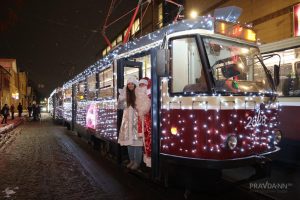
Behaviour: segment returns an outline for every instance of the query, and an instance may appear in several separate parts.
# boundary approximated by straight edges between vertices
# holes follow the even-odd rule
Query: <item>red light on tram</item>
[[[242,33],[243,29],[241,26],[237,25],[233,28],[232,35],[235,37],[240,37]]]
[[[256,33],[251,29],[247,27],[242,27],[241,25],[227,22],[221,21],[216,21],[215,24],[215,33],[217,33],[225,35],[232,37],[243,39],[254,42],[256,41]]]
[[[298,4],[294,6],[293,9],[294,19],[293,17],[294,21],[294,36],[297,37],[295,36],[300,36],[300,4]]]

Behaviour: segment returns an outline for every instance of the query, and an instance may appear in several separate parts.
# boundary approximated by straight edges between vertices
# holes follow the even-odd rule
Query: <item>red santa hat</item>
[[[148,85],[148,80],[147,80],[144,78],[143,78],[139,80],[139,84],[143,84]]]
[[[142,78],[139,82],[139,84],[142,83],[146,85],[147,85],[148,90],[150,87],[151,89],[151,79],[147,77]]]

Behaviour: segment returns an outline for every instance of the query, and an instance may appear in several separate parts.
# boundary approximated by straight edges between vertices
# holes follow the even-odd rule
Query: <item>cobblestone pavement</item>
[[[47,199],[66,199],[79,200],[92,199],[169,199],[163,194],[162,194],[150,185],[144,180],[124,172],[115,164],[104,159],[94,159],[100,157],[99,152],[98,155],[90,155],[97,154],[92,148],[81,139],[74,135],[64,127],[54,125],[49,118],[41,122],[26,122],[16,130],[16,134],[10,137],[10,141],[0,149],[0,199]]]
[[[66,139],[63,133],[63,129],[59,127],[55,127],[48,123],[40,124],[38,122],[35,124],[27,124],[23,126],[21,132],[10,145],[0,152],[0,187],[1,193],[0,198],[9,197],[12,199],[85,199],[102,198],[109,199],[114,197],[106,194],[102,189],[97,187],[82,168],[80,164],[74,157],[70,151],[61,140]]]
[[[27,122],[23,125],[17,128],[15,136],[10,137],[10,142],[0,148],[0,199],[19,199],[23,200],[40,199],[71,200],[100,199],[122,199],[126,200],[169,199],[183,199],[183,189],[170,188],[166,189],[138,176],[128,173],[116,164],[101,157],[99,151],[94,151],[91,146],[70,132],[65,127],[54,125],[49,118],[40,122]],[[235,188],[227,190],[218,190],[214,188],[212,190],[191,194],[189,199],[267,199]]]

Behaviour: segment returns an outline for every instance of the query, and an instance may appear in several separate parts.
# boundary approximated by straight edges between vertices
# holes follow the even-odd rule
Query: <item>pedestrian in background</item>
[[[7,118],[9,114],[9,107],[6,103],[2,108],[1,111],[2,116],[3,114],[3,118],[1,124],[6,124],[7,122]]]
[[[34,103],[32,106],[32,110],[33,114],[32,112],[33,118],[33,120],[36,121],[37,119],[37,111],[36,106]]]
[[[28,107],[27,107],[29,115],[30,118],[32,115],[33,108],[30,102]]]
[[[12,121],[14,119],[14,115],[15,109],[14,105],[12,104],[10,108],[11,116]]]
[[[39,104],[37,104],[36,109],[37,120],[38,119],[42,118],[41,117],[41,110]]]
[[[21,103],[19,103],[18,107],[17,107],[19,115],[20,118],[22,116],[23,108]]]

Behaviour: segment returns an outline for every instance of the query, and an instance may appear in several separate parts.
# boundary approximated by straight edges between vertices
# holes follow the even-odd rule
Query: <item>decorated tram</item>
[[[157,31],[131,41],[112,50],[107,56],[90,66],[84,71],[65,83],[61,88],[57,88],[51,95],[53,117],[77,132],[80,136],[85,137],[94,144],[101,144],[108,153],[115,154],[121,164],[126,157],[126,151],[117,144],[118,132],[122,117],[122,110],[117,109],[118,89],[123,87],[130,75],[138,78],[147,77],[151,78],[152,83],[151,90],[151,173],[153,178],[159,178],[163,174],[168,173],[168,166],[174,165],[187,166],[205,169],[220,169],[244,166],[253,166],[257,169],[261,169],[270,162],[269,158],[279,151],[278,145],[282,136],[278,126],[278,108],[276,88],[279,83],[279,67],[274,65],[274,77],[264,64],[263,59],[256,44],[256,36],[251,28],[209,17],[200,17],[194,20],[184,20],[165,27]]]

